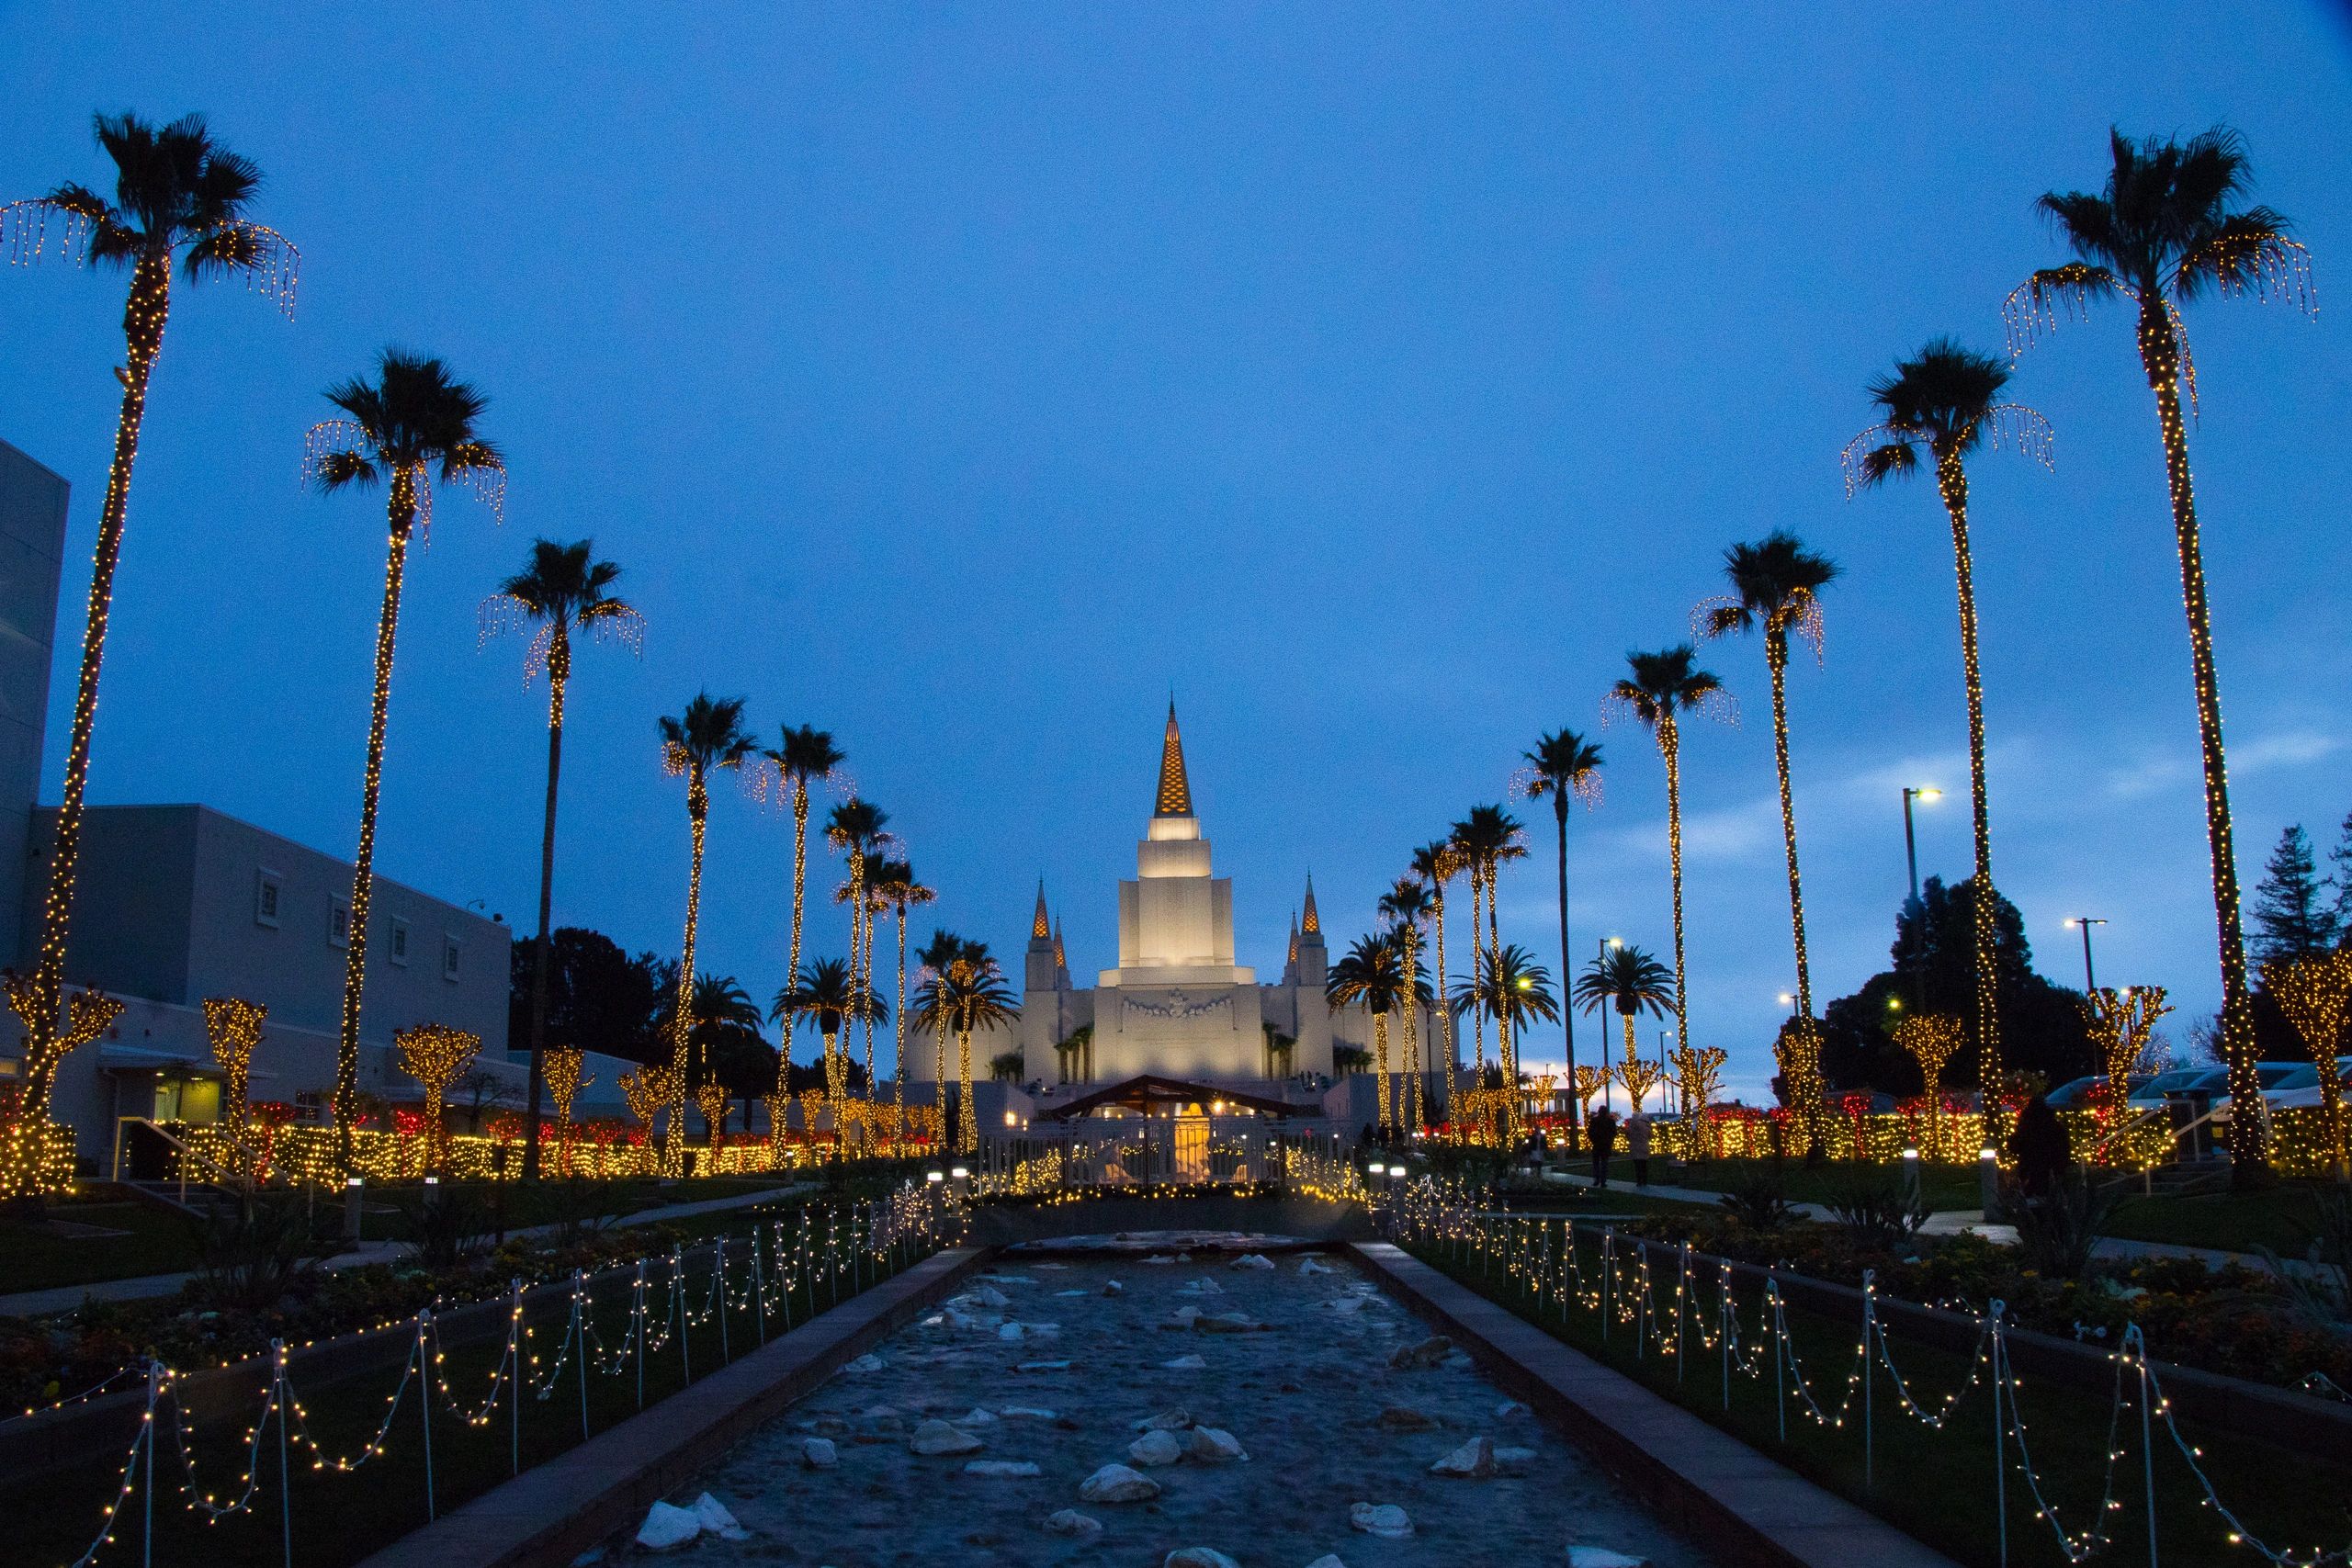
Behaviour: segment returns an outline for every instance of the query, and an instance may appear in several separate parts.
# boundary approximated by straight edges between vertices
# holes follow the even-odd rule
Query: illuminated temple
[[[1148,1076],[1243,1090],[1268,1089],[1305,1075],[1333,1075],[1333,1043],[1370,1044],[1369,1021],[1360,1008],[1332,1013],[1323,998],[1328,953],[1310,878],[1278,980],[1261,983],[1254,968],[1236,963],[1232,880],[1214,874],[1212,850],[1195,811],[1173,704],[1166,724],[1152,811],[1136,851],[1136,874],[1117,884],[1118,962],[1097,973],[1092,987],[1074,986],[1059,932],[1041,886],[1027,942],[1019,1035],[1025,1083],[1108,1086]]]

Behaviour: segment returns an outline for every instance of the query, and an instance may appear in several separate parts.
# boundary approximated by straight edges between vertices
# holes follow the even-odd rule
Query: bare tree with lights
[[[125,362],[114,371],[123,392],[95,553],[85,635],[34,972],[7,985],[10,1005],[26,1029],[21,1083],[0,1146],[0,1201],[38,1204],[55,1076],[66,1054],[89,1039],[63,1012],[63,980],[98,687],[132,476],[153,372],[168,319],[175,266],[188,284],[234,275],[273,299],[291,320],[299,253],[283,236],[244,216],[261,180],[256,165],[214,142],[201,116],[189,116],[159,128],[132,114],[95,116],[95,139],[118,170],[114,201],[78,183],[61,184],[46,197],[0,205],[0,252],[20,265],[39,259],[52,245],[69,261],[130,268],[130,281],[123,318]],[[82,1010],[86,1023],[106,1010],[95,1002]]]
[[[708,805],[708,774],[714,770],[739,770],[756,752],[755,741],[741,727],[743,698],[715,699],[704,691],[692,698],[680,716],[662,716],[658,721],[665,771],[687,778],[691,847],[689,887],[674,1010],[669,1031],[673,1043],[673,1090],[676,1095],[664,1151],[664,1168],[674,1177],[683,1167],[684,1127],[684,1098],[690,1077],[689,1050],[694,1028],[695,963]]]
[[[1519,781],[1519,793],[1530,800],[1550,799],[1555,816],[1557,897],[1564,966],[1571,953],[1566,845],[1571,796],[1582,800],[1589,811],[1598,807],[1602,795],[1600,746],[1566,727],[1541,738],[1535,749],[1522,754],[1527,767]],[[1572,1010],[1563,1012],[1566,1064],[1570,1083],[1574,1081],[1576,1056]],[[1576,1100],[1570,1096],[1570,1123],[1572,1130],[1578,1124]]]
[[[480,624],[482,639],[508,629],[533,628],[525,661],[526,685],[544,668],[550,681],[547,773],[540,863],[540,883],[529,1022],[525,1180],[537,1178],[541,1163],[540,1108],[545,1069],[545,1023],[552,964],[551,897],[566,692],[571,667],[571,637],[574,632],[619,641],[633,653],[641,652],[643,620],[635,609],[609,592],[621,572],[616,562],[594,559],[593,541],[560,544],[542,538],[535,540],[526,570],[507,578],[481,608]]]
[[[1933,468],[1952,532],[1963,674],[1967,705],[1975,866],[1974,931],[1976,1030],[1987,1131],[1996,1133],[2001,1056],[1995,950],[1996,900],[1990,865],[1989,810],[1985,772],[1984,709],[1973,572],[1966,459],[1982,446],[2007,443],[2049,467],[2052,438],[2046,419],[2027,406],[1997,400],[2011,374],[2002,362],[1940,337],[1868,388],[1883,421],[1853,438],[1842,455],[1849,497],[1854,491],[1919,472],[1923,448]]]
[[[1798,1022],[1783,1038],[1781,1068],[1790,1100],[1798,1114],[1809,1155],[1821,1152],[1825,1134],[1819,1031],[1815,1021],[1789,754],[1785,676],[1792,632],[1808,640],[1819,660],[1822,647],[1820,592],[1839,574],[1829,557],[1809,550],[1792,533],[1776,529],[1755,544],[1735,544],[1724,552],[1724,569],[1733,594],[1703,603],[1694,612],[1695,629],[1703,639],[1761,629],[1770,684],[1775,757],[1787,863],[1795,964]],[[1687,1037],[1678,1049],[1690,1049]]]
[[[359,836],[346,936],[346,969],[338,1049],[334,1109],[340,1161],[348,1169],[356,1109],[359,1034],[372,888],[372,864],[394,655],[408,546],[419,530],[430,531],[435,470],[441,484],[469,487],[497,515],[503,509],[504,466],[501,455],[476,429],[487,400],[470,385],[455,379],[441,360],[389,348],[380,355],[374,380],[356,378],[328,390],[325,397],[345,415],[313,426],[306,441],[305,475],[325,493],[384,483],[388,491],[388,560],[377,636]]]
[[[2181,308],[2211,294],[2281,298],[2316,315],[2307,250],[2290,236],[2290,220],[2267,206],[2239,206],[2253,183],[2245,144],[2236,132],[2219,127],[2182,141],[2157,137],[2137,142],[2111,130],[2109,171],[2102,192],[2049,192],[2038,203],[2076,260],[2036,272],[2004,305],[2013,358],[2065,314],[2087,316],[2090,302],[2121,296],[2137,310],[2136,342],[2145,378],[2155,399],[2180,567],[2198,715],[2223,1000],[2221,1043],[2234,1103],[2253,1105],[2260,1089],[2226,775],[2225,751],[2200,540],[2181,404],[2185,381],[2192,417],[2197,408],[2196,377]],[[2260,1181],[2268,1162],[2267,1118],[2233,1117],[2227,1134],[2234,1182]]]
[[[1652,653],[1628,654],[1629,675],[1616,682],[1604,704],[1604,713],[1626,711],[1650,730],[1659,749],[1666,773],[1674,950],[1674,1003],[1678,1044],[1689,1043],[1679,785],[1680,718],[1695,713],[1731,718],[1734,710],[1718,677],[1695,666],[1695,647],[1687,643]]]

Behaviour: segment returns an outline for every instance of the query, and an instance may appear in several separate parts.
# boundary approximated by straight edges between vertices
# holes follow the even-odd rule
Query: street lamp
[[[2087,917],[2070,917],[2063,923],[2069,929],[2079,928],[2082,937],[2086,978],[2086,996],[2096,990],[2093,964],[2091,926],[2109,923],[2105,919]]]
[[[1604,1111],[1612,1111],[1610,1087],[1611,1079],[1608,1067],[1608,1054],[1605,1046],[1607,1013],[1604,1006],[1600,1015],[1603,1043],[1600,1052],[1601,1077],[1600,1082],[1603,1091]],[[1609,951],[1624,946],[1622,940],[1612,936],[1599,940],[1597,960],[1605,966]],[[1572,1080],[1570,1086],[1571,1099],[1575,1098],[1577,1092]]]
[[[1904,811],[1910,900],[1915,904],[1918,901],[1918,878],[1917,867],[1916,840],[1913,819],[1913,805],[1915,800],[1930,802],[1940,798],[1943,791],[1930,786],[1905,786],[1902,791]]]

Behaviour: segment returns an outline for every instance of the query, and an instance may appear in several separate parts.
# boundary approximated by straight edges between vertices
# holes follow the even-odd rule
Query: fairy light
[[[2107,1079],[2107,1102],[2102,1111],[2119,1122],[2125,1113],[2131,1072],[2146,1048],[2158,1021],[2174,1010],[2166,1003],[2165,987],[2145,986],[2127,988],[2098,987],[2086,995],[2085,1006],[2088,1032],[2098,1052]]]
[[[22,1082],[0,1100],[0,1197],[28,1198],[68,1190],[73,1176],[74,1138],[72,1128],[50,1122],[49,1109],[55,1076],[65,1056],[105,1033],[123,1010],[124,1004],[96,990],[76,991],[66,998],[66,1026],[62,1036],[53,1032],[55,1010],[38,999],[43,995],[41,976],[23,976],[12,973],[0,977],[13,1010],[26,1025]]]
[[[472,1032],[435,1023],[425,1023],[395,1033],[393,1043],[401,1070],[423,1084],[425,1091],[424,1133],[436,1158],[445,1135],[443,1115],[446,1092],[469,1068],[479,1053],[481,1037]]]
[[[1944,1014],[1919,1014],[1907,1017],[1896,1025],[1893,1033],[1896,1043],[1915,1059],[1923,1076],[1928,1120],[1928,1152],[1932,1155],[1943,1150],[1940,1080],[1945,1066],[1965,1043],[1964,1028],[1959,1020]],[[1993,1102],[1988,1092],[1985,1104]]]
[[[205,998],[202,1004],[209,1049],[223,1076],[221,1118],[231,1126],[242,1129],[246,1118],[251,1062],[267,1014],[266,1006],[232,998]]]
[[[1616,1068],[1616,1079],[1626,1092],[1633,1112],[1639,1112],[1649,1091],[1659,1084],[1667,1076],[1663,1061],[1645,1061],[1637,1055],[1634,1031],[1629,1015],[1627,1021],[1624,1060]]]
[[[2326,953],[2266,964],[2262,971],[2265,985],[2303,1042],[2317,1066],[2321,1099],[2319,1146],[2329,1170],[2341,1174],[2347,1161],[2342,1100],[2342,1074],[2335,1059],[2352,1018],[2352,951],[2340,948]]]

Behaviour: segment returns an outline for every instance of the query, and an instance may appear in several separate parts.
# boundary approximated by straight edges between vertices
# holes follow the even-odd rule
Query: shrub
[[[1717,1201],[1733,1225],[1751,1232],[1767,1233],[1777,1231],[1791,1224],[1797,1216],[1786,1200],[1784,1179],[1776,1161],[1739,1172]]]
[[[1827,1207],[1857,1249],[1893,1251],[1909,1243],[1929,1213],[1924,1200],[1909,1189],[1903,1173],[1890,1167],[1873,1166],[1849,1172],[1833,1189]]]

